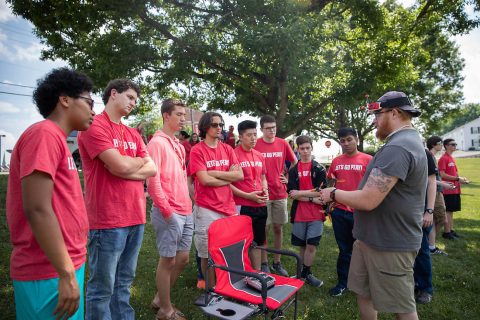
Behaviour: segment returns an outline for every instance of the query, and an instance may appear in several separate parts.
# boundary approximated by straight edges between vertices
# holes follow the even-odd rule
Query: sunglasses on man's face
[[[447,145],[456,147],[457,145],[457,143],[450,143]]]
[[[219,128],[224,128],[225,124],[223,123],[211,123],[210,126],[212,128],[216,128],[221,127]]]

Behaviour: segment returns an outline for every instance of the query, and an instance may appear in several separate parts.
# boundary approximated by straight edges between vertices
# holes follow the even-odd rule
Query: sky
[[[2,160],[5,154],[7,164],[10,158],[10,154],[6,153],[6,149],[13,149],[14,145],[21,134],[28,126],[43,119],[39,114],[34,105],[31,96],[37,80],[41,78],[52,69],[58,67],[67,65],[62,61],[40,61],[40,53],[43,46],[33,33],[33,27],[31,23],[19,17],[13,15],[5,0],[0,0],[0,134],[1,146],[0,154]],[[461,55],[465,60],[465,67],[463,71],[464,81],[464,102],[480,103],[480,91],[478,86],[480,79],[480,29],[476,28],[469,34],[453,38],[459,46]],[[334,143],[329,149],[325,148],[325,138],[314,144],[314,155],[320,160],[329,160],[340,152],[339,146]],[[259,120],[243,114],[241,117],[225,116],[226,125],[235,124],[244,119]],[[94,111],[101,112],[103,108],[100,97],[94,97],[96,101]],[[408,6],[415,2],[411,0],[403,0],[404,5]]]

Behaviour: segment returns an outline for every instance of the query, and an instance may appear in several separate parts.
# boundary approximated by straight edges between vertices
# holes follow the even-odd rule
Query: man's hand
[[[281,182],[281,183],[286,184],[288,183],[288,178],[284,175],[286,174],[282,173],[279,178]]]
[[[465,177],[458,177],[459,180],[458,181],[462,184],[468,184],[469,182],[469,180]]]
[[[333,187],[328,187],[330,188],[320,189],[320,200],[321,204],[326,204],[332,201],[332,200],[330,197],[330,195],[333,189],[336,189]]]
[[[292,190],[289,192],[289,196],[293,199],[297,199],[300,195],[299,194],[299,190]]]
[[[250,200],[257,203],[266,203],[266,202],[268,199],[268,195],[266,196],[264,195],[264,191],[254,191],[250,193],[249,194],[249,200]]]
[[[455,189],[455,185],[451,182],[443,181],[438,181],[437,183],[442,187],[445,189],[450,190]]]
[[[242,168],[237,164],[233,164],[229,169],[229,171],[242,171]]]
[[[63,276],[59,276],[58,291],[58,303],[53,313],[57,320],[73,316],[79,307],[80,297],[80,293],[78,283],[74,272]]]
[[[426,228],[430,227],[433,223],[433,214],[427,213],[429,212],[424,212],[423,219],[423,223],[422,227],[425,228]]]

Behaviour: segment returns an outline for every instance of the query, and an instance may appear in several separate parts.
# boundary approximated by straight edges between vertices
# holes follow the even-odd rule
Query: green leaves
[[[280,137],[304,131],[314,135],[330,137],[341,126],[353,126],[365,136],[373,129],[361,108],[366,92],[375,99],[388,90],[406,91],[424,111],[422,118],[427,124],[427,128],[434,127],[436,119],[457,106],[461,100],[461,77],[462,61],[449,35],[466,32],[478,24],[478,19],[471,19],[466,13],[467,6],[472,5],[478,10],[478,3],[472,0],[438,1],[420,1],[412,8],[404,8],[393,1],[355,0],[339,1],[249,0],[200,2],[193,0],[130,1],[121,5],[112,0],[90,1],[61,1],[52,0],[38,2],[10,1],[14,11],[34,23],[38,36],[49,46],[43,54],[43,58],[62,58],[76,68],[87,72],[94,80],[99,91],[111,78],[122,77],[134,78],[148,88],[145,104],[152,106],[152,97],[162,97],[189,85],[191,102],[230,113],[246,112],[253,115],[272,114],[277,118]]]

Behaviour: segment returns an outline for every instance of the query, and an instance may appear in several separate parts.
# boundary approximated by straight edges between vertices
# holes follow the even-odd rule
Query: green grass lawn
[[[463,237],[455,241],[438,239],[438,246],[448,252],[449,256],[433,256],[433,279],[435,290],[432,304],[426,305],[418,305],[419,318],[432,320],[447,319],[480,319],[480,306],[476,301],[480,295],[480,172],[480,158],[473,159],[458,159],[457,162],[461,175],[469,178],[472,183],[462,187],[463,210],[454,216],[455,230]],[[338,251],[333,234],[331,224],[328,220],[312,271],[326,283],[322,288],[303,287],[301,291],[299,311],[300,319],[354,319],[359,317],[354,295],[350,293],[340,298],[333,298],[328,295],[328,289],[336,284],[336,259]],[[144,240],[138,263],[137,273],[133,288],[131,301],[136,313],[137,319],[153,319],[154,315],[148,307],[156,290],[154,280],[158,254],[155,247],[155,238],[151,225],[147,223]],[[8,176],[0,175],[0,301],[1,319],[14,319],[14,308],[13,291],[9,274],[9,259],[11,248],[5,216],[5,195]],[[207,318],[192,303],[200,293],[196,286],[196,268],[193,257],[174,288],[172,298],[177,307],[185,313],[189,319],[202,319]],[[289,244],[290,226],[286,227],[285,247],[289,249],[295,249]],[[292,273],[295,268],[285,258],[284,263]],[[381,314],[378,319],[394,319],[393,315]]]

